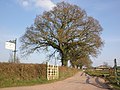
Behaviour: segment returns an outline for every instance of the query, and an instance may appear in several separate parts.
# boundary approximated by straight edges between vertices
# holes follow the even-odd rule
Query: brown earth
[[[62,81],[55,82],[53,83],[40,85],[28,86],[17,87],[5,88],[1,88],[0,90],[110,90],[107,84],[104,83],[106,82],[102,79],[97,77],[92,77],[88,75],[86,75],[82,72],[80,72],[78,73],[72,77],[69,78]]]

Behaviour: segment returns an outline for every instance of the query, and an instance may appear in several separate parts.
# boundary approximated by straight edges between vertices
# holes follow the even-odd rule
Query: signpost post
[[[16,60],[16,51],[17,53],[16,48],[16,43],[17,39],[14,40],[15,46],[15,50],[13,51],[14,53],[14,64]]]
[[[13,61],[15,64],[16,58],[16,54],[17,50],[16,49],[16,45],[17,39],[14,40],[6,41],[5,46],[5,48],[13,51],[14,58],[13,56],[14,59]]]

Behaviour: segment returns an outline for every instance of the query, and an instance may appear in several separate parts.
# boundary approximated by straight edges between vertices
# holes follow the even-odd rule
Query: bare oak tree
[[[58,3],[52,10],[43,12],[43,15],[38,15],[35,20],[33,26],[32,24],[29,28],[28,26],[27,29],[25,33],[21,38],[21,44],[22,42],[21,49],[22,53],[26,55],[29,54],[33,53],[35,51],[43,50],[47,50],[47,48],[52,47],[55,51],[52,55],[56,53],[56,51],[60,53],[59,54],[61,58],[62,65],[66,66],[67,65],[67,61],[70,60],[72,61],[79,58],[82,55],[80,54],[84,54],[87,56],[97,56],[100,50],[102,45],[103,45],[103,41],[102,41],[100,36],[101,34],[102,28],[97,20],[92,17],[88,16],[87,16],[86,12],[79,7],[75,5],[70,4],[65,2],[60,2],[62,3]]]

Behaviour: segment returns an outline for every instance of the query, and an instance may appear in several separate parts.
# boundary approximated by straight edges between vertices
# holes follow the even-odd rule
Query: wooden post
[[[16,45],[17,39],[14,40],[15,46],[15,50],[13,51],[14,53],[14,61],[12,62],[16,63],[16,54],[17,50],[16,49]]]
[[[114,61],[114,69],[115,73],[114,71],[115,75],[115,81],[116,79],[118,86],[119,84],[119,82],[117,72],[117,63],[115,58]]]

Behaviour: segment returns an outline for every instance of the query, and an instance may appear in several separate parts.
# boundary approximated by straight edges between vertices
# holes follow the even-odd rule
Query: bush
[[[60,79],[64,79],[68,77],[73,76],[77,71],[78,73],[78,69],[65,67],[64,66],[60,66],[62,67],[59,67],[60,73],[59,75]]]

